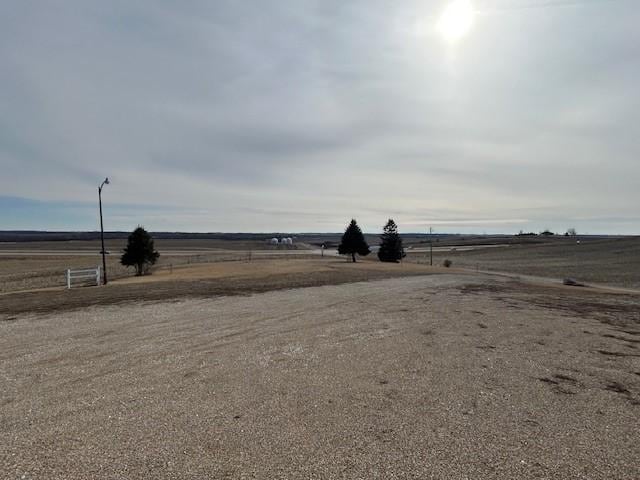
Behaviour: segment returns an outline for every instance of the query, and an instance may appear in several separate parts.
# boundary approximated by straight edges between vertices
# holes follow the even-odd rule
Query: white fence
[[[67,269],[66,274],[67,285],[67,289],[71,289],[73,280],[79,280],[81,279],[85,282],[89,280],[94,280],[97,286],[101,285],[101,267],[98,267],[90,269]]]

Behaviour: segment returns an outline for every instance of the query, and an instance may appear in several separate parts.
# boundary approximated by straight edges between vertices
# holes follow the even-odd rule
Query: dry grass
[[[581,282],[596,283],[632,288],[640,288],[640,238],[629,238],[610,240],[590,240],[577,245],[574,240],[562,238],[539,244],[514,244],[504,247],[473,250],[439,251],[434,252],[434,265],[442,265],[444,258],[452,259],[453,267],[508,272],[524,275],[532,275],[562,279],[571,277]],[[64,285],[64,271],[68,268],[92,267],[101,263],[99,241],[73,241],[69,242],[37,242],[6,244],[1,246],[3,252],[26,250],[42,253],[48,251],[94,253],[92,256],[77,255],[59,256],[0,255],[0,293],[5,292],[52,287]],[[161,270],[182,265],[230,261],[246,261],[250,255],[255,259],[274,249],[260,241],[214,240],[181,240],[158,240],[156,245],[162,255],[156,270]],[[113,253],[108,257],[108,270],[111,278],[123,278],[132,275],[132,271],[120,266],[118,260],[120,250],[124,247],[124,240],[112,240],[107,242],[107,249]],[[409,251],[406,261],[425,264],[428,260],[428,254]],[[304,258],[307,244],[298,244],[295,251]]]
[[[30,255],[20,255],[14,256],[0,255],[0,293],[40,289],[65,286],[66,282],[65,275],[66,269],[94,268],[102,264],[101,256],[71,255]],[[176,270],[180,267],[198,264],[225,262],[245,262],[251,259],[260,259],[260,252],[252,253],[245,251],[222,251],[215,251],[190,254],[170,255],[162,255],[153,269],[154,274],[162,276],[164,272]],[[135,275],[134,269],[125,267],[120,264],[119,255],[112,254],[107,257],[107,268],[109,279],[120,279]],[[287,258],[296,258],[296,255],[288,255]],[[300,256],[307,256],[301,251]]]
[[[125,278],[111,282],[105,287],[85,287],[66,290],[61,287],[44,290],[8,293],[0,295],[0,318],[31,311],[43,312],[81,308],[92,305],[159,300],[187,297],[208,297],[226,295],[241,295],[272,290],[345,283],[392,277],[436,273],[442,269],[413,264],[392,264],[369,261],[353,264],[337,258],[288,258],[256,259],[249,261],[218,262],[209,264],[186,265],[158,271],[150,276]]]
[[[101,264],[101,258],[96,255],[95,257],[79,256],[33,256],[19,255],[21,256],[0,256],[0,294],[9,292],[54,287],[61,287],[66,284],[65,271],[69,268],[94,268]],[[117,258],[109,257],[107,267],[110,275],[115,278],[120,278],[130,274],[127,269],[121,266]]]

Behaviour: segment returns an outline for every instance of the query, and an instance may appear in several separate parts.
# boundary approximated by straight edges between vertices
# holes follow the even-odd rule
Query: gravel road
[[[640,297],[575,293],[571,290],[543,288],[485,276],[445,274],[261,293],[256,295],[103,306],[38,316],[23,314],[0,324],[0,479],[191,479],[218,478],[391,479],[638,479],[640,470],[638,422],[640,411]]]

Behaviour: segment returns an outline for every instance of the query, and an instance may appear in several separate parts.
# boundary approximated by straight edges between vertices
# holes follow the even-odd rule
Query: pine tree
[[[355,219],[352,219],[350,223],[342,237],[341,242],[338,248],[338,253],[342,255],[351,255],[352,261],[356,263],[356,254],[363,256],[369,255],[370,251],[369,247],[360,228],[357,224]]]
[[[129,235],[127,245],[121,258],[121,264],[125,266],[135,266],[137,276],[143,275],[148,272],[149,267],[156,263],[160,255],[154,248],[154,241],[150,235],[143,227],[139,226]]]
[[[383,234],[381,237],[381,244],[378,253],[379,260],[385,262],[398,262],[406,255],[402,245],[402,240],[397,230],[397,226],[393,219],[389,219],[383,230]]]

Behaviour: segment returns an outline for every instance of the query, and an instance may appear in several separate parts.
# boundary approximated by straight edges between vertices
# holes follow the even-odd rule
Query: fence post
[[[96,280],[97,286],[100,286],[101,284],[101,278],[100,274],[101,268],[99,265],[96,270]]]
[[[67,289],[71,289],[71,270],[69,269],[68,268],[66,272],[67,280]]]

